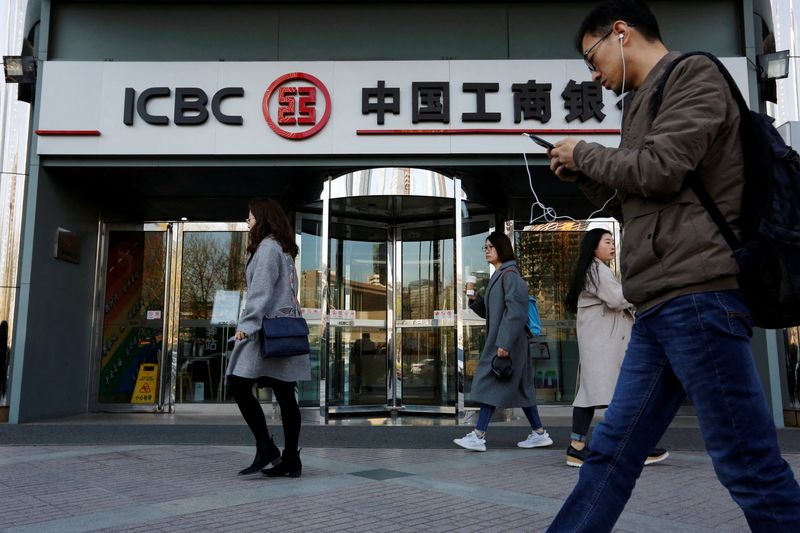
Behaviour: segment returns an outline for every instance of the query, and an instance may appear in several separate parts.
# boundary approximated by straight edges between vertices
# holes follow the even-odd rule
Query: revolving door
[[[482,331],[482,321],[467,311],[462,290],[465,265],[468,274],[478,270],[489,271],[479,247],[494,226],[494,216],[475,210],[470,214],[458,180],[427,171],[399,168],[362,171],[328,181],[321,200],[297,212],[296,226],[300,255],[298,263],[301,281],[300,302],[310,326],[320,336],[320,407],[323,414],[370,412],[408,412],[454,414],[464,409],[464,336],[477,328]]]

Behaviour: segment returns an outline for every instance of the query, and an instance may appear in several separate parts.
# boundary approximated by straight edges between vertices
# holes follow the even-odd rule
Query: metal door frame
[[[455,210],[452,220],[446,218],[423,221],[418,221],[393,225],[394,231],[394,243],[396,257],[394,279],[398,285],[398,290],[402,290],[402,246],[405,241],[401,237],[404,230],[416,228],[427,228],[441,226],[458,225],[460,211]],[[456,414],[457,408],[457,396],[455,406],[407,404],[402,402],[402,385],[394,374],[393,379],[396,384],[396,392],[392,409],[398,411],[406,412]],[[457,350],[459,336],[457,319],[452,326],[438,325],[435,319],[409,320],[402,320],[395,318],[393,325],[395,329],[394,337],[398,337],[398,329],[418,327],[456,327],[456,348]],[[453,241],[455,262],[453,269],[458,268],[458,254],[457,249],[461,245],[457,242],[458,232],[454,227]],[[403,357],[399,343],[395,342],[396,347],[394,353],[395,364],[399,363],[402,368]],[[455,387],[458,392],[458,353],[456,353],[456,362],[451,371],[456,373],[454,381]],[[458,287],[457,272],[453,272],[453,280],[454,286]],[[457,306],[459,300],[458,295],[459,291],[454,291],[457,297],[452,305]],[[392,305],[396,307],[396,298]]]
[[[393,410],[394,400],[394,379],[390,377],[394,370],[394,347],[395,343],[394,334],[394,279],[392,267],[393,263],[393,225],[383,222],[336,216],[331,216],[329,211],[328,216],[323,221],[327,238],[327,246],[323,246],[323,252],[328,254],[323,259],[327,265],[327,271],[324,276],[325,288],[323,302],[324,341],[325,377],[327,381],[327,366],[330,356],[329,352],[331,328],[329,313],[329,293],[330,287],[329,280],[331,267],[330,262],[330,227],[333,223],[383,229],[386,233],[387,266],[386,305],[387,314],[383,326],[386,332],[387,355],[392,354],[387,360],[386,394],[384,404],[377,404],[338,406],[327,405],[327,386],[325,387],[323,400],[323,384],[320,385],[320,394],[322,407],[325,411],[325,418],[329,414],[383,412]],[[364,323],[365,327],[377,325]],[[353,326],[359,325],[357,320]],[[322,373],[322,360],[320,363]]]
[[[172,254],[173,274],[169,279],[170,291],[172,296],[167,319],[169,335],[165,335],[164,344],[169,342],[167,350],[169,357],[169,376],[161,375],[165,381],[159,385],[166,394],[162,394],[163,408],[171,412],[175,412],[176,402],[178,351],[178,342],[180,327],[180,313],[182,277],[184,237],[186,233],[201,232],[237,232],[248,231],[247,222],[200,222],[184,221],[174,223],[174,230],[172,234]],[[210,405],[212,401],[207,404],[204,402],[199,405]],[[224,379],[221,374],[220,379]]]
[[[139,224],[101,223],[95,281],[95,301],[92,321],[93,325],[89,406],[90,411],[129,412],[175,412],[177,379],[178,339],[180,324],[180,302],[183,244],[185,232],[224,232],[247,231],[247,222],[156,222]],[[163,232],[165,237],[164,308],[162,312],[162,344],[159,365],[158,395],[156,404],[106,403],[99,402],[99,388],[101,352],[108,257],[108,235],[114,231]]]
[[[95,296],[92,320],[92,350],[90,358],[90,387],[88,405],[90,411],[123,412],[160,412],[164,410],[165,389],[164,384],[167,350],[167,322],[171,303],[170,282],[173,265],[172,260],[172,248],[174,229],[173,223],[163,222],[136,224],[112,223],[101,223],[99,234],[95,281]],[[109,234],[114,231],[163,233],[165,250],[164,297],[164,308],[162,312],[162,343],[159,364],[159,380],[157,400],[155,404],[105,403],[99,401],[100,364],[102,357],[101,348],[103,340],[103,330],[107,275]]]

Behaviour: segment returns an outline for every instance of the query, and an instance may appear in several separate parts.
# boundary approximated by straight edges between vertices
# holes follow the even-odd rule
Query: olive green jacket
[[[581,142],[575,146],[574,158],[580,173],[579,184],[590,199],[601,205],[616,192],[616,208],[623,221],[621,264],[624,297],[641,311],[678,296],[692,293],[737,288],[737,266],[728,245],[693,191],[683,184],[687,174],[694,169],[737,235],[743,187],[743,157],[739,131],[739,110],[722,75],[709,59],[699,56],[686,59],[675,68],[665,87],[661,108],[654,121],[651,112],[653,94],[664,70],[679,53],[671,51],[653,68],[632,98],[627,98],[620,148],[609,148],[598,144]]]

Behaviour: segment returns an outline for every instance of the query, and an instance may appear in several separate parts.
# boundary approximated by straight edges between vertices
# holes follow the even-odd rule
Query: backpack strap
[[[698,56],[706,57],[714,63],[725,80],[740,112],[740,136],[742,129],[741,122],[749,115],[750,111],[736,83],[727,69],[715,55],[706,52],[696,51],[682,54],[669,64],[662,75],[652,98],[651,114],[654,121],[659,111],[663,100],[663,93],[668,80],[674,69],[678,64],[689,57]],[[735,252],[741,248],[741,243],[726,220],[694,170],[689,172],[684,180],[684,184],[689,186],[695,193],[699,200],[719,229],[728,246]]]
[[[715,64],[727,83],[732,95],[738,106],[741,114],[744,116],[750,110],[735,81],[727,69],[717,57],[707,52],[699,51],[695,51],[682,54],[667,66],[660,79],[651,101],[651,115],[654,120],[660,109],[663,99],[663,92],[670,76],[679,63],[690,57],[697,56],[703,56],[709,59]]]
[[[507,267],[503,272],[500,277],[501,284],[503,287],[504,293],[505,295],[505,290],[504,286],[503,279],[507,273],[512,272],[516,272],[521,278],[521,274],[516,267]],[[529,339],[533,338],[534,336],[532,332],[528,326],[527,321],[524,327],[525,332]]]

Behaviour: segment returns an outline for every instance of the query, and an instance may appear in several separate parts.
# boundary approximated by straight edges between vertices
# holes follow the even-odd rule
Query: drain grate
[[[387,469],[375,469],[369,470],[349,473],[352,475],[362,477],[373,480],[378,480],[378,481],[410,476],[414,475],[414,474]]]

